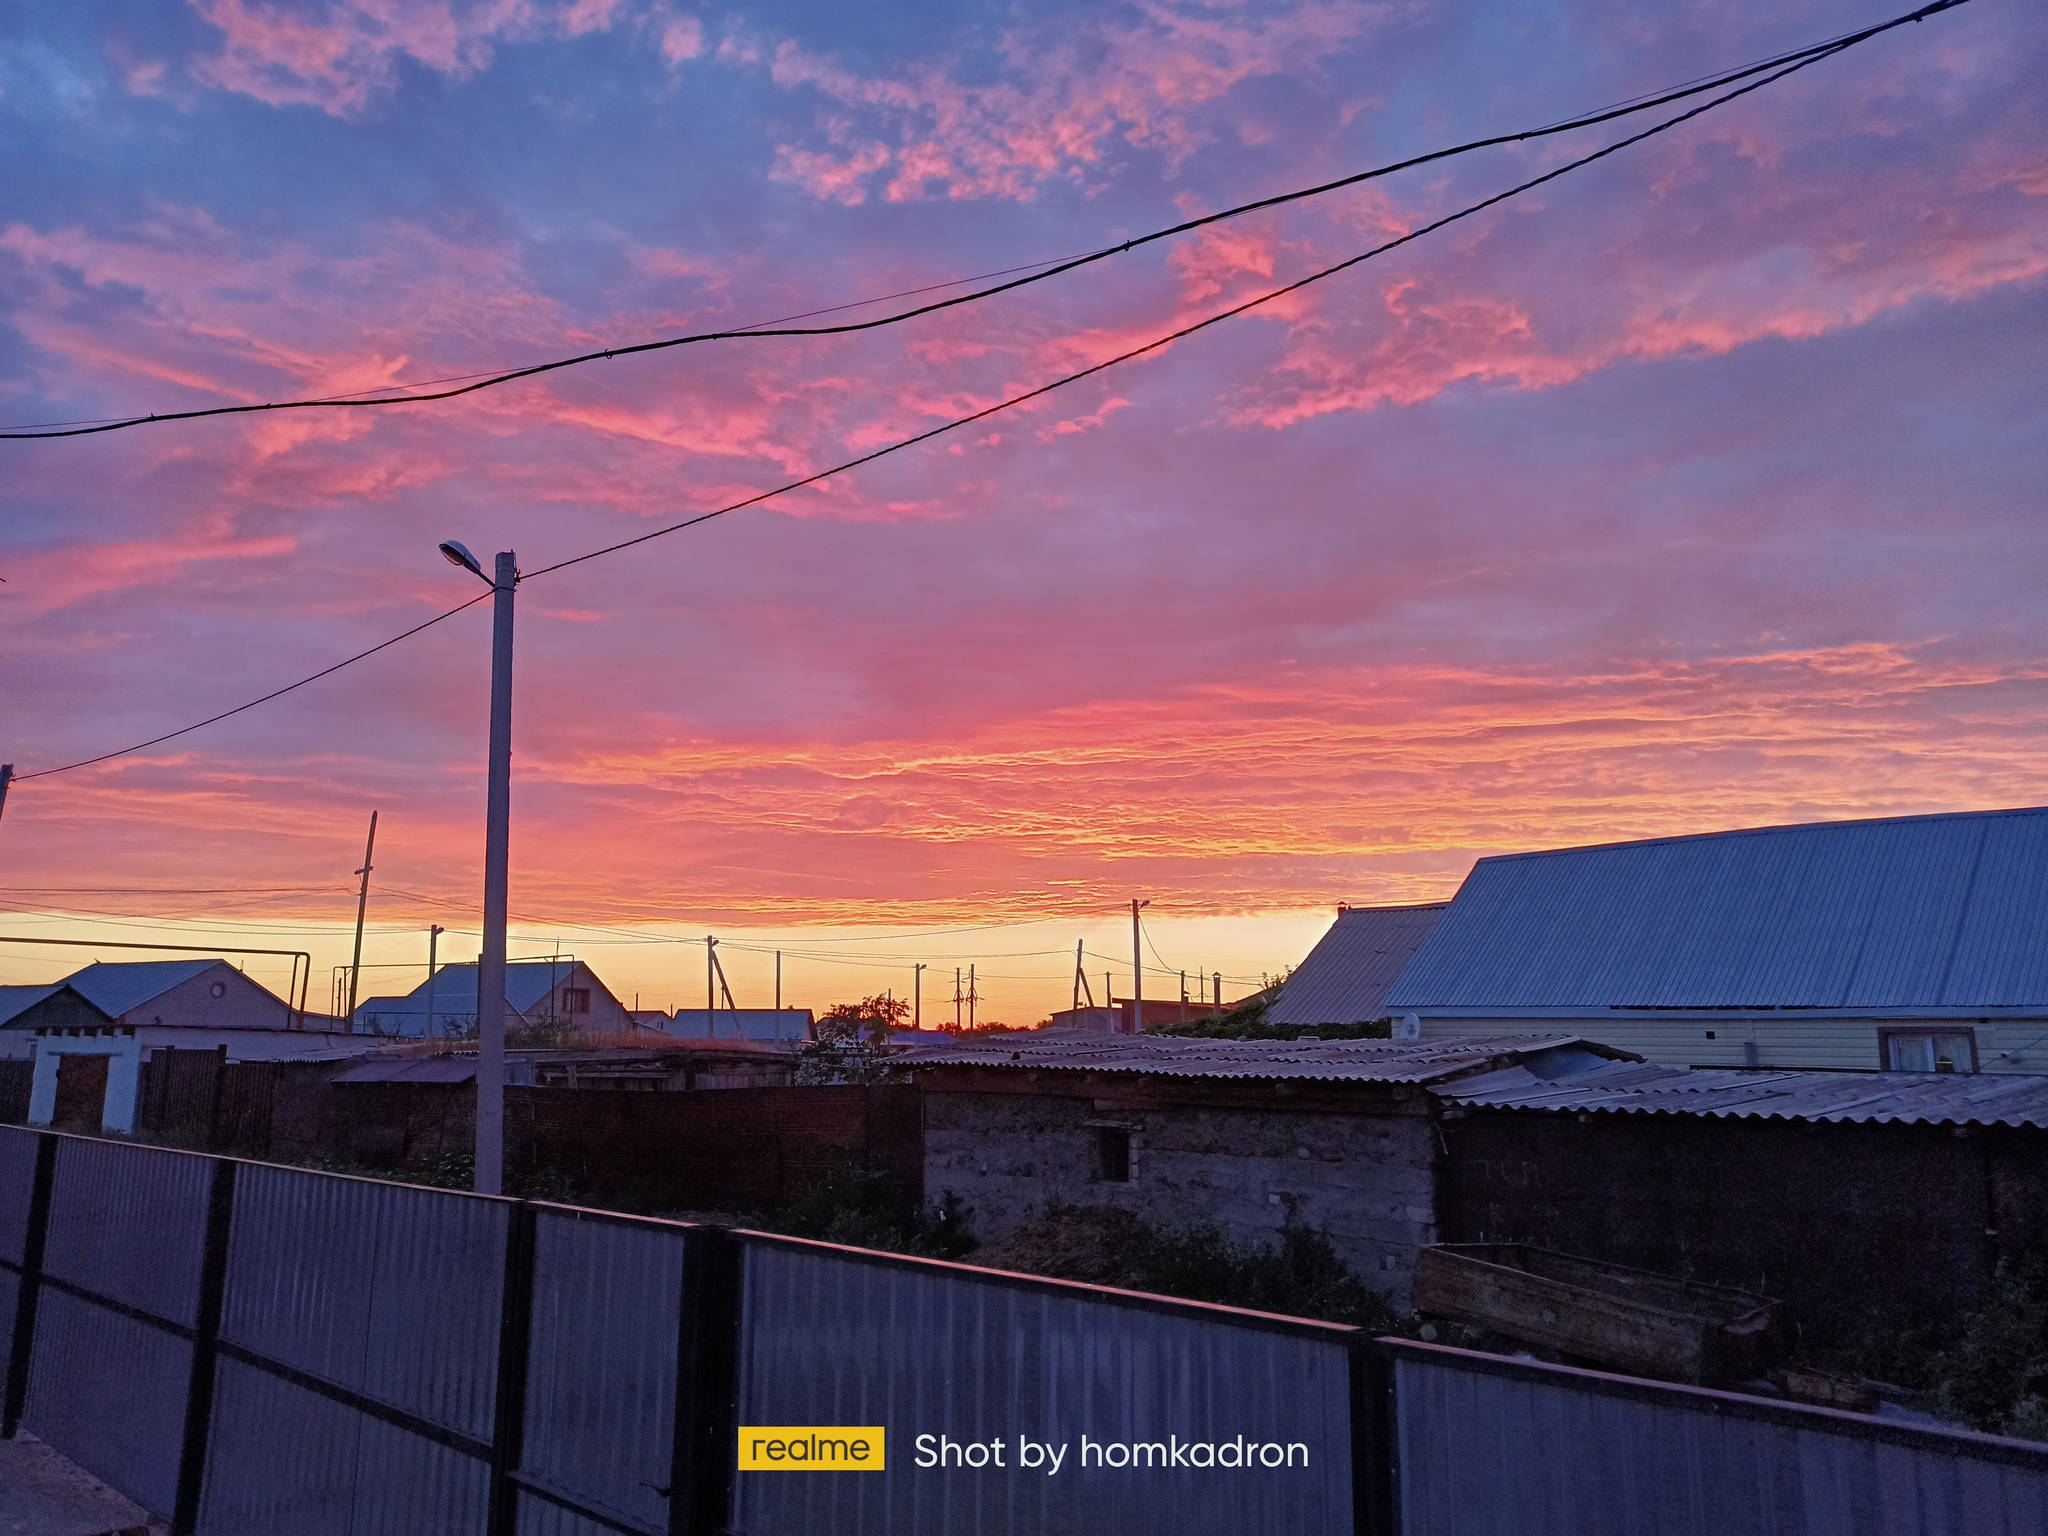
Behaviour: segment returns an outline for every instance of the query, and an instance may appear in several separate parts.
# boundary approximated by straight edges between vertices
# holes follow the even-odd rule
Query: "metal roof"
[[[1385,1017],[1384,1000],[1389,989],[1447,909],[1447,903],[1391,907],[1360,907],[1341,910],[1334,924],[1290,976],[1265,1018],[1269,1023],[1302,1026],[1370,1022]]]
[[[677,1008],[666,1024],[658,1026],[676,1039],[762,1042],[800,1042],[810,1038],[815,1017],[810,1009],[725,1009],[711,1010]]]
[[[548,999],[556,986],[571,979],[580,966],[585,976],[595,978],[584,961],[568,958],[509,962],[505,968],[506,1001],[512,1010],[523,1016]],[[434,1015],[474,1015],[477,1011],[478,965],[474,962],[444,964],[438,969],[432,982]],[[413,991],[400,998],[379,997],[367,1000],[357,1008],[359,1016],[375,1004],[380,1011],[397,1017],[426,1019],[429,983],[422,981]]]
[[[1388,1010],[1683,1008],[1971,1009],[2048,1007],[2048,808],[1764,828],[1488,858],[1478,861],[1446,913],[1386,997]]]
[[[0,1028],[27,1010],[62,989],[66,984],[61,982],[36,986],[0,986]]]
[[[999,1036],[990,1041],[913,1048],[891,1063],[910,1070],[947,1066],[1127,1073],[1183,1078],[1326,1081],[1427,1084],[1490,1068],[1501,1068],[1561,1047],[1579,1047],[1592,1059],[1612,1059],[1625,1054],[1566,1035],[1412,1041],[1236,1041],[1158,1036],[1106,1036],[1094,1033],[1039,1034]]]
[[[1694,1069],[1617,1061],[1550,1081],[1519,1064],[1435,1090],[1444,1100],[1466,1106],[1582,1113],[1667,1114],[1825,1122],[2027,1126],[2048,1129],[2048,1076],[2021,1074],[1860,1073]]]
[[[214,967],[227,965],[219,958],[200,958],[188,960],[96,963],[66,978],[66,983],[109,1016],[117,1018],[182,983]]]

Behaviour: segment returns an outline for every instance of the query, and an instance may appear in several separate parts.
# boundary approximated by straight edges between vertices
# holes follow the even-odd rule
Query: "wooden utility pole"
[[[378,813],[373,810],[369,824],[364,864],[357,872],[361,879],[346,1011],[350,1030],[354,1030],[354,1018],[358,995],[358,987],[369,878],[372,867],[372,858]]]
[[[1133,934],[1134,977],[1133,982],[1133,1015],[1130,1033],[1138,1034],[1144,1030],[1143,1015],[1142,963],[1140,911],[1150,903],[1134,898],[1130,903]]]
[[[427,985],[425,1037],[432,1037],[438,1034],[435,1021],[435,1009],[437,962],[437,938],[446,930],[438,925],[430,925],[428,975]]]
[[[914,968],[913,995],[913,1030],[921,1030],[921,972],[928,967],[923,963],[917,963]]]

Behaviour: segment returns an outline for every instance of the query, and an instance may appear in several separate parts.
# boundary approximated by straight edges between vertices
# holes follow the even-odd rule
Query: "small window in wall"
[[[1130,1131],[1126,1128],[1097,1125],[1093,1130],[1096,1146],[1096,1178],[1102,1182],[1130,1182]]]
[[[1894,1071],[1933,1073],[1973,1073],[1978,1070],[1974,1030],[1947,1030],[1887,1029],[1879,1031],[1884,1069]]]
[[[563,987],[560,992],[561,1012],[565,1015],[589,1014],[591,991],[587,988],[577,988]]]

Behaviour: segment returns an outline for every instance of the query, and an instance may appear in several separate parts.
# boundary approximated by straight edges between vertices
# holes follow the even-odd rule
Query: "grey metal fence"
[[[841,1536],[1244,1536],[1265,1532],[1391,1536],[1687,1536],[2038,1535],[2048,1531],[2048,1448],[1388,1340],[1323,1325],[768,1236],[425,1189],[85,1138],[0,1127],[0,1435],[21,1423],[189,1536]],[[737,1470],[747,1445],[807,1426],[874,1426],[884,1431],[884,1466],[826,1476]]]

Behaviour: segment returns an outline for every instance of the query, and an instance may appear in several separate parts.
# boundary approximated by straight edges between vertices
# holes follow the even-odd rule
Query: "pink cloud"
[[[1142,7],[1133,21],[1104,22],[1080,45],[1015,29],[1001,44],[1007,78],[992,84],[963,85],[938,65],[920,65],[892,78],[863,78],[786,40],[773,52],[772,79],[786,88],[810,88],[838,105],[825,121],[826,148],[780,145],[775,175],[820,197],[853,205],[878,189],[886,199],[1007,197],[1027,201],[1044,182],[1098,165],[1116,142],[1159,152],[1178,165],[1205,136],[1189,114],[1249,79],[1311,72],[1323,57],[1394,19],[1397,8],[1351,0],[1311,0],[1268,15],[1163,0]]]
[[[567,4],[532,0],[331,0],[319,5],[264,4],[259,0],[191,0],[197,10],[224,35],[220,54],[195,64],[193,72],[202,82],[277,106],[310,105],[337,117],[354,115],[391,88],[403,59],[458,79],[471,77],[491,64],[494,44],[556,35],[574,37],[613,26],[625,0],[568,0]],[[662,51],[684,57],[689,24],[678,20],[662,36]]]

